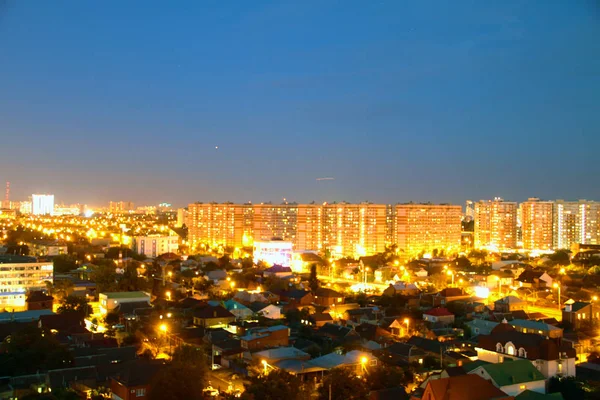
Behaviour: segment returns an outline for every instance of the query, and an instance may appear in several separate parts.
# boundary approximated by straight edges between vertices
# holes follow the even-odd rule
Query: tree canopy
[[[262,375],[250,378],[250,384],[246,385],[242,398],[246,400],[303,400],[308,399],[307,394],[302,390],[302,382],[299,378],[283,370],[275,370],[270,372],[267,376]]]
[[[169,365],[162,369],[153,380],[149,393],[149,400],[178,400],[183,399],[198,400],[203,398],[203,393],[202,391],[205,386],[208,371],[205,354],[200,348],[184,345],[177,348],[173,354],[172,361]]]
[[[363,400],[367,399],[368,391],[367,385],[351,370],[342,368],[333,368],[325,378],[322,385],[318,390],[318,400],[328,400],[330,391],[331,389],[331,400]]]

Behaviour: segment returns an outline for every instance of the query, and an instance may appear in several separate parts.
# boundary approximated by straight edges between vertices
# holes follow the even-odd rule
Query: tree
[[[331,398],[331,400],[360,400],[367,399],[368,391],[367,385],[355,375],[354,371],[342,368],[333,368],[325,378],[322,385],[318,390],[318,400],[327,400]]]
[[[309,398],[302,388],[302,381],[298,377],[283,370],[273,370],[267,375],[261,375],[250,378],[250,384],[245,385],[245,391],[242,395],[242,399],[249,400],[303,400]]]
[[[554,263],[562,266],[566,266],[570,265],[571,261],[570,256],[570,251],[565,249],[559,249],[561,250],[557,250],[552,254],[547,257]]]
[[[13,376],[29,374],[33,374],[40,370],[56,369],[69,367],[72,363],[72,357],[68,350],[60,344],[54,335],[35,326],[28,326],[6,337],[0,346],[0,376]]]
[[[105,323],[110,326],[112,326],[119,323],[120,319],[120,317],[118,313],[112,312],[108,312],[105,318]]]
[[[368,385],[370,390],[378,390],[397,387],[402,385],[406,380],[405,374],[401,368],[385,365],[387,364],[381,364],[377,366],[369,369],[366,376]]]
[[[76,261],[75,257],[68,255],[64,254],[62,255],[58,255],[53,258],[53,263],[54,273],[66,273],[77,268],[78,267]]]
[[[309,286],[312,292],[316,293],[319,287],[320,283],[317,274],[317,268],[316,264],[312,264],[310,269]]]
[[[46,281],[46,288],[49,294],[54,297],[56,301],[60,302],[70,295],[71,295],[74,290],[74,285],[72,281],[67,279],[61,279],[63,280],[58,280],[53,283],[49,281]]]
[[[565,400],[577,400],[585,398],[585,392],[580,381],[577,381],[575,377],[571,376],[561,377],[557,377],[555,376],[549,379],[548,386],[548,393],[553,393],[560,392]]]
[[[429,277],[429,280],[436,290],[440,290],[446,287],[447,286],[448,276],[445,274],[439,273],[435,273]]]
[[[172,358],[172,362],[161,370],[153,380],[149,393],[149,400],[174,400],[187,399],[194,400],[203,398],[202,390],[205,386],[208,371],[205,354],[200,348],[184,345],[177,348],[174,353]]]
[[[69,295],[64,299],[59,307],[58,306],[57,312],[60,314],[72,312],[76,312],[80,313],[85,316],[88,316],[90,313],[90,308],[88,302],[85,298],[79,296]]]

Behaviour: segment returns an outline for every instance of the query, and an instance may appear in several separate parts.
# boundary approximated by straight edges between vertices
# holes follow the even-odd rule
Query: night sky
[[[34,1],[0,0],[0,182],[11,180],[13,200],[24,199],[33,192],[54,192],[57,202],[103,205],[110,200],[130,200],[142,205],[169,201],[179,206],[195,201],[342,201],[404,202],[409,201],[456,202],[500,196],[517,202],[533,196],[549,199],[600,199],[600,10],[596,1],[374,1],[258,1]]]

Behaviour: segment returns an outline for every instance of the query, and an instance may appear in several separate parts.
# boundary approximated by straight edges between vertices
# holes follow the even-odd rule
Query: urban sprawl
[[[333,202],[323,203],[193,203],[182,209],[167,203],[137,207],[129,201],[114,201],[103,207],[56,204],[53,194],[35,194],[25,201],[11,201],[9,183],[0,213],[0,399],[177,399],[181,398],[310,399],[579,399],[600,397],[600,289],[600,203],[587,200],[569,201],[532,198],[520,203],[500,199],[469,201],[464,205],[420,203],[385,204]]]

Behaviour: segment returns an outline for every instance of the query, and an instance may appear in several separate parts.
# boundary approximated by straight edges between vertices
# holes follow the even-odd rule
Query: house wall
[[[117,400],[144,400],[148,398],[148,389],[149,389],[147,385],[139,386],[128,387],[120,383],[114,379],[111,379],[110,387],[112,394],[112,399]],[[143,395],[137,397],[138,390],[143,390]]]
[[[507,394],[512,396],[516,396],[526,390],[530,390],[535,392],[544,394],[546,393],[545,380],[541,380],[539,381],[535,381],[499,387],[499,389]]]
[[[235,317],[230,317],[204,318],[200,318],[194,317],[194,325],[205,327],[212,327],[218,325],[227,325],[235,321]]]

